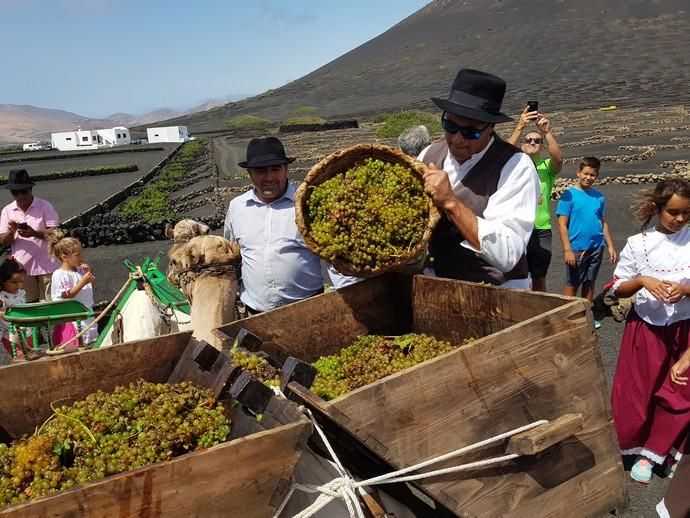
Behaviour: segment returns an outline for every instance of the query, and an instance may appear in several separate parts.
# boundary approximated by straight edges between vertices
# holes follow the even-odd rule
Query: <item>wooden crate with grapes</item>
[[[311,424],[293,402],[274,397],[268,388],[259,403],[243,399],[251,382],[230,356],[190,337],[190,333],[182,333],[95,350],[79,352],[0,368],[3,402],[0,408],[0,517],[53,517],[189,517],[271,517],[285,495],[292,472],[311,432]]]
[[[552,516],[594,516],[624,505],[627,498],[625,481],[608,402],[607,391],[589,304],[581,299],[401,273],[390,273],[220,327],[216,332],[229,345],[239,336],[251,336],[255,349],[264,350],[279,362],[295,365],[295,358],[315,366],[317,379],[285,384],[286,393],[312,409],[347,468],[364,478],[411,466],[520,427],[535,425],[533,429],[419,471],[425,472],[489,458],[505,458],[496,464],[379,487],[406,502],[405,490],[425,501],[429,508],[417,516]]]

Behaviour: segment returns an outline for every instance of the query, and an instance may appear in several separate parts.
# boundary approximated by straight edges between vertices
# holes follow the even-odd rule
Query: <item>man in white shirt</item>
[[[282,143],[276,137],[253,138],[247,146],[247,159],[237,164],[248,170],[253,188],[230,202],[224,225],[224,237],[238,242],[242,259],[242,280],[240,286],[240,298],[251,315],[310,297],[323,291],[323,282],[320,259],[307,249],[296,226],[294,205],[295,187],[288,182],[288,165],[296,159],[286,156]]]
[[[453,82],[448,99],[432,98],[433,102],[443,110],[442,123],[446,138],[429,146],[417,157],[430,167],[424,178],[425,190],[444,214],[432,237],[430,252],[435,273],[439,276],[494,284],[508,287],[530,289],[531,282],[525,256],[526,248],[534,225],[536,204],[540,193],[539,180],[532,160],[518,149],[500,139],[494,132],[494,124],[513,120],[500,112],[506,85],[501,78],[477,70],[461,69]]]

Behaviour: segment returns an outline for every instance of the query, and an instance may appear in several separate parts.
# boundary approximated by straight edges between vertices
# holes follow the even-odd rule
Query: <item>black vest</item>
[[[502,272],[490,264],[477,253],[461,245],[465,238],[448,217],[444,213],[432,236],[430,247],[430,255],[433,259],[432,265],[437,276],[470,281],[490,283],[496,285],[502,284],[508,280],[528,278],[527,260],[524,254],[510,272]],[[490,196],[497,191],[501,170],[510,158],[521,150],[494,135],[494,141],[481,159],[472,167],[463,180],[459,191],[456,195],[476,216],[482,217]],[[427,164],[433,162],[441,168],[448,152],[447,143],[443,140],[432,144],[422,160]]]

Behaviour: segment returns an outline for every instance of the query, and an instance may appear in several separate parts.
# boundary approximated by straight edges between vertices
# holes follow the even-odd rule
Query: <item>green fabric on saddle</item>
[[[7,308],[4,317],[6,321],[22,326],[26,326],[33,323],[45,323],[56,324],[84,320],[94,316],[94,312],[86,308],[82,303],[75,299],[64,299],[62,300],[24,304],[20,304]]]

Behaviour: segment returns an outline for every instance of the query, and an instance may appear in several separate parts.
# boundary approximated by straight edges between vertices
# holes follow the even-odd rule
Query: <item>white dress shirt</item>
[[[225,221],[224,234],[226,239],[237,241],[240,247],[242,262],[242,280],[240,284],[240,298],[244,304],[258,311],[265,311],[310,297],[323,289],[320,259],[308,250],[296,226],[294,204],[295,188],[290,183],[282,197],[268,204],[261,201],[253,189],[231,200]]]
[[[464,240],[461,245],[478,253],[490,264],[502,272],[510,272],[524,254],[534,226],[537,202],[540,194],[540,182],[533,161],[524,153],[520,152],[513,155],[502,168],[496,191],[490,198],[482,216],[478,216],[478,235],[480,246],[478,250]],[[443,162],[442,168],[448,175],[451,186],[457,195],[461,182],[476,163],[482,158],[494,141],[493,136],[484,149],[461,164],[448,152]],[[526,279],[509,280],[501,286],[526,289],[531,288],[531,277]],[[418,159],[422,161],[430,145],[420,153]]]
[[[617,290],[621,283],[640,276],[647,276],[687,285],[690,281],[690,231],[687,227],[673,234],[664,234],[653,229],[630,237],[620,254],[614,273],[615,282],[612,290]],[[663,326],[690,318],[690,298],[685,297],[675,304],[669,304],[659,301],[646,289],[642,288],[634,296],[634,308],[639,317],[650,325]]]

